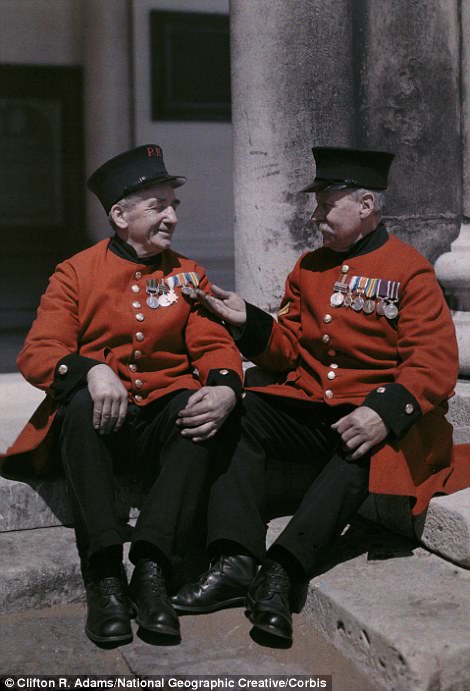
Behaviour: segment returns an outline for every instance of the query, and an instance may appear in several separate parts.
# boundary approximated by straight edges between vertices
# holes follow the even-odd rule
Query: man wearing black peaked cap
[[[449,493],[468,486],[470,480],[465,446],[452,448],[452,428],[446,420],[447,399],[452,395],[458,372],[458,354],[453,322],[430,263],[415,250],[390,234],[381,220],[384,195],[393,154],[378,151],[322,147],[314,148],[316,179],[302,191],[317,195],[312,219],[323,237],[323,247],[303,254],[288,277],[277,320],[236,294],[214,287],[211,296],[196,288],[193,295],[232,327],[239,348],[249,360],[276,375],[274,384],[250,387],[242,404],[242,433],[232,458],[211,488],[208,515],[208,545],[213,564],[197,583],[187,584],[172,598],[177,611],[202,613],[243,602],[254,629],[289,644],[292,639],[292,612],[295,584],[309,579],[320,568],[327,551],[370,492],[410,496],[414,515],[422,512],[435,492]],[[317,474],[287,526],[265,553],[265,467],[268,456],[310,463]],[[263,566],[248,588],[244,574],[248,560]]]
[[[179,636],[179,621],[167,594],[167,584],[172,575],[172,557],[188,549],[212,452],[218,443],[219,431],[241,395],[241,357],[225,327],[182,294],[185,287],[211,289],[203,267],[170,249],[177,222],[175,189],[185,184],[185,178],[168,174],[160,146],[147,144],[121,154],[104,163],[90,178],[87,185],[101,201],[115,234],[60,264],[52,276],[18,360],[18,366],[25,378],[48,394],[43,404],[8,453],[13,468],[17,454],[29,452],[35,467],[42,472],[54,420],[60,420],[61,453],[73,509],[75,530],[87,595],[88,613],[85,633],[96,643],[121,643],[132,639],[131,613],[144,630],[174,638]],[[122,545],[129,538],[115,511],[113,485],[116,466],[123,463],[142,475],[148,492],[131,537],[130,559],[135,566],[128,590],[122,563]]]

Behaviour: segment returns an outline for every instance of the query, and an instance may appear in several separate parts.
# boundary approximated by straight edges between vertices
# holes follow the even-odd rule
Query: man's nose
[[[168,219],[171,223],[177,223],[177,217],[176,212],[173,206],[169,205],[165,211],[166,211],[166,215]]]

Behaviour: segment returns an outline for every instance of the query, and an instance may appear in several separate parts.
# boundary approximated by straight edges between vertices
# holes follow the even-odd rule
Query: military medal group
[[[362,276],[349,276],[349,267],[343,265],[341,275],[334,285],[334,291],[330,298],[330,306],[335,307],[341,307],[350,308],[357,312],[362,311],[366,314],[371,314],[375,311],[378,316],[385,316],[389,321],[394,319],[399,315],[398,300],[400,282],[376,278],[370,278]]]
[[[175,287],[187,287],[191,286],[197,288],[199,284],[199,277],[197,273],[193,272],[185,272],[163,279],[149,279],[146,283],[146,292],[148,295],[146,302],[149,308],[154,309],[161,307],[167,307],[177,302],[178,298]]]

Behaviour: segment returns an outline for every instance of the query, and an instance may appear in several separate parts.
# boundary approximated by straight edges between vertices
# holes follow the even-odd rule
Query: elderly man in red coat
[[[275,384],[252,388],[243,400],[242,433],[235,455],[212,487],[209,506],[209,547],[213,557],[212,566],[197,583],[185,585],[172,600],[177,611],[203,613],[245,601],[249,618],[256,629],[288,642],[292,640],[291,601],[294,583],[312,576],[330,545],[362,503],[368,491],[411,496],[414,514],[422,512],[435,492],[450,492],[469,485],[468,468],[455,462],[452,451],[452,427],[446,420],[447,399],[452,395],[458,372],[458,352],[452,319],[430,263],[415,250],[389,234],[381,219],[383,194],[393,156],[385,152],[315,147],[316,180],[303,191],[316,193],[317,205],[312,217],[323,238],[323,248],[303,254],[288,277],[277,321],[236,294],[213,287],[212,296],[199,289],[191,292],[231,326],[239,346],[246,357],[279,376]],[[292,519],[265,555],[264,472],[268,455],[313,464],[318,472]],[[264,563],[250,586],[250,564]]]
[[[114,237],[100,242],[60,264],[52,276],[18,360],[19,369],[30,382],[48,393],[45,402],[9,452],[14,467],[16,453],[47,448],[44,443],[54,415],[59,421],[62,458],[74,512],[74,523],[87,593],[88,613],[85,633],[96,643],[122,643],[133,637],[129,618],[134,611],[139,625],[150,632],[178,638],[180,624],[166,592],[172,556],[188,543],[219,431],[241,395],[241,356],[226,328],[186,298],[181,290],[188,286],[210,289],[203,267],[170,249],[177,222],[175,189],[185,183],[185,178],[170,175],[165,168],[161,147],[152,144],[128,151],[106,162],[91,176],[88,185],[101,201],[115,231]],[[128,537],[116,514],[113,493],[114,471],[119,463],[128,463],[144,477],[149,491],[132,534],[130,559],[135,565],[128,592],[122,564],[122,544]],[[179,418],[182,411],[193,420],[188,425]]]

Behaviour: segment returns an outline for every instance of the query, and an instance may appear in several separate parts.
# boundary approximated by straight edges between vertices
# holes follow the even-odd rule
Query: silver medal
[[[153,294],[146,299],[146,304],[152,309],[157,309],[159,306],[159,302],[157,296]]]
[[[397,306],[393,303],[389,303],[385,305],[384,309],[384,313],[387,319],[391,320],[395,319],[398,315],[399,311]]]
[[[330,305],[336,307],[338,307],[342,305],[344,301],[344,296],[341,292],[336,292],[331,295],[330,300]]]
[[[357,296],[352,302],[351,306],[353,310],[358,312],[362,310],[364,305],[364,300],[361,296]]]

